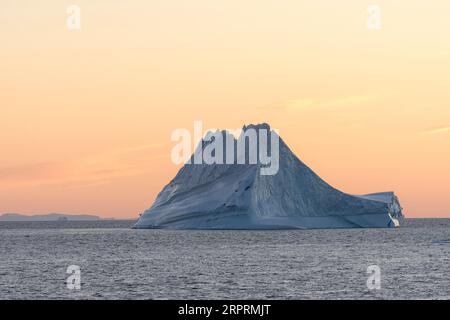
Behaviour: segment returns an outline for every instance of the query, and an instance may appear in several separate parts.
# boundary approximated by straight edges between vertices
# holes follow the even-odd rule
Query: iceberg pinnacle
[[[328,184],[297,158],[276,132],[271,130],[267,123],[255,125],[251,124],[243,127],[241,136],[237,139],[226,131],[217,131],[213,134],[221,134],[225,138],[232,136],[235,151],[239,140],[250,129],[259,130],[264,129],[279,139],[278,171],[272,175],[259,174],[266,166],[259,161],[252,163],[197,164],[190,161],[181,168],[175,177],[158,195],[152,206],[142,214],[134,227],[139,228],[208,229],[294,229],[327,228],[382,227],[394,227],[399,225],[399,220],[403,217],[402,209],[394,192],[387,192],[356,196],[339,191]],[[195,153],[201,152],[211,142],[202,140]],[[228,157],[225,151],[222,157]],[[245,144],[246,152],[250,149]]]

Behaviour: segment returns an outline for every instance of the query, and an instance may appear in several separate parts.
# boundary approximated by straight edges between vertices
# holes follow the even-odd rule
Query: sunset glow
[[[68,1],[46,0],[39,1],[9,0],[1,3],[0,54],[0,213],[13,212],[31,214],[54,212],[96,214],[103,217],[134,218],[150,206],[160,189],[173,178],[179,168],[171,162],[171,133],[178,128],[193,130],[193,121],[200,120],[209,128],[239,128],[245,124],[266,122],[276,129],[295,154],[319,175],[338,189],[351,193],[368,193],[394,190],[401,200],[406,217],[450,217],[450,37],[450,1],[433,0],[433,6],[422,0],[376,0],[382,11],[382,26],[379,31],[367,28],[367,8],[372,2],[353,0],[280,1],[270,0],[247,1],[173,0],[143,1],[139,0],[76,0],[81,10],[81,30],[68,30],[66,25]]]

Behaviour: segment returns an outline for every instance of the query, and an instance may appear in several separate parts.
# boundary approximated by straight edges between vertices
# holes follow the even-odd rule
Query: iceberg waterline
[[[307,166],[296,157],[280,137],[279,138],[279,171],[274,175],[261,175],[260,170],[264,167],[261,163],[251,164],[200,164],[187,163],[183,166],[172,181],[160,192],[152,206],[141,215],[134,228],[210,229],[300,229],[319,228],[394,227],[399,225],[399,221],[402,217],[402,209],[398,200],[393,192],[386,192],[363,195],[350,195],[333,188],[318,176]],[[244,126],[242,134],[248,129],[269,129],[270,135],[277,135],[267,124]],[[202,140],[195,152],[201,151],[209,143]],[[228,135],[227,131],[222,131],[222,135]]]

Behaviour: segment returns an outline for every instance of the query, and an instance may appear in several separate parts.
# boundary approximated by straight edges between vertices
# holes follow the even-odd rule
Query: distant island
[[[108,220],[112,219],[104,219],[98,216],[94,215],[75,215],[67,214],[55,213],[36,215],[28,215],[13,213],[6,213],[1,215],[0,216],[0,222],[9,221],[85,221]]]

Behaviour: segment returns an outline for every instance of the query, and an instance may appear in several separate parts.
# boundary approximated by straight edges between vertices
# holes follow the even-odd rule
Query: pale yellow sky
[[[43,213],[49,212],[92,213],[107,217],[133,217],[150,206],[157,193],[179,169],[170,162],[171,132],[178,128],[192,129],[194,120],[202,120],[208,128],[240,128],[244,123],[267,122],[277,129],[294,152],[323,178],[337,188],[350,193],[364,193],[393,190],[398,193],[408,217],[450,216],[450,5],[448,0],[399,0],[365,1],[358,0],[256,1],[167,0],[161,1],[114,0],[40,1],[4,0],[0,4],[0,149],[0,212]],[[81,7],[81,30],[68,31],[66,9],[72,3]],[[381,9],[381,30],[367,29],[367,7],[376,3]]]

